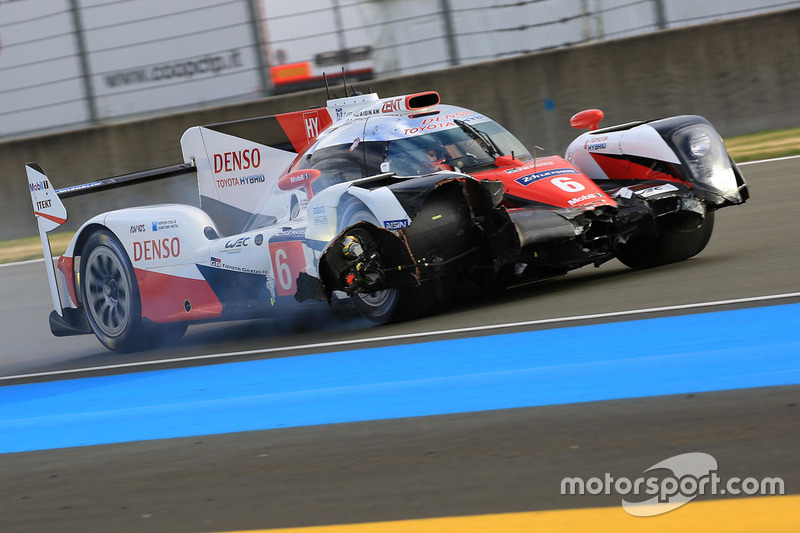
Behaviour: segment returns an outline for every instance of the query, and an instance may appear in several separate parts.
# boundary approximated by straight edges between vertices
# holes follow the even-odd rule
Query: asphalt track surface
[[[227,531],[620,505],[619,496],[561,496],[559,483],[564,476],[591,476],[606,472],[634,478],[650,466],[670,456],[695,451],[709,453],[719,461],[721,474],[758,477],[781,476],[789,494],[800,494],[800,386],[789,384],[781,387],[764,387],[323,425],[0,454],[0,531]],[[50,303],[41,261],[0,268],[0,322],[2,329],[0,386],[297,355],[504,333],[527,331],[799,302],[797,295],[762,301],[745,300],[764,296],[795,294],[800,288],[797,263],[800,253],[796,202],[800,195],[800,158],[742,166],[754,197],[746,205],[719,211],[713,240],[702,254],[683,263],[641,272],[631,271],[615,261],[494,297],[465,302],[452,311],[429,319],[378,328],[345,317],[331,318],[326,310],[274,320],[192,327],[179,347],[123,356],[108,354],[93,337],[53,338],[45,323]],[[683,309],[669,307],[732,300],[738,303]],[[480,326],[524,322],[528,324],[485,331]],[[659,308],[663,310],[616,317],[612,313]],[[587,351],[593,342],[614,343],[614,338],[587,339]],[[642,345],[659,342],[654,338],[641,338]],[[794,530],[800,528],[800,517],[793,515]]]

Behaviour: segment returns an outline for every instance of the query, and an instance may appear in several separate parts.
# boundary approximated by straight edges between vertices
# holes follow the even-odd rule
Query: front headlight
[[[690,153],[696,157],[705,157],[709,152],[713,143],[707,132],[699,131],[689,137],[687,142]]]
[[[735,175],[726,150],[718,133],[709,124],[697,123],[682,128],[673,134],[673,141],[679,152],[681,158],[687,166],[693,177],[701,184],[705,184],[714,192],[725,198],[733,199],[738,196],[738,187]]]

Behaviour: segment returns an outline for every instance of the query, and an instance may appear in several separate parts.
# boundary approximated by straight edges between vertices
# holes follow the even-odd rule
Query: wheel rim
[[[399,296],[397,288],[392,288],[366,293],[356,293],[351,296],[356,306],[362,314],[371,321],[381,323],[386,321],[394,311],[394,306]],[[338,231],[341,231],[345,228],[357,222],[368,222],[376,226],[379,226],[377,219],[366,207],[361,206],[352,211],[347,210],[342,218],[344,222]]]
[[[87,265],[84,283],[86,287],[86,304],[93,320],[102,333],[110,337],[115,337],[125,330],[131,318],[130,307],[131,303],[130,282],[126,269],[114,252],[102,245],[92,251],[87,260]]]
[[[392,300],[395,295],[396,289],[387,289],[378,291],[370,293],[359,293],[355,295],[358,299],[366,305],[372,308],[379,308]]]

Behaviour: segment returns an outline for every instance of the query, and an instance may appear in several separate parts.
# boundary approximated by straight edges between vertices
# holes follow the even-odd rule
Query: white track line
[[[792,156],[788,156],[769,159],[755,161],[747,162],[737,163],[737,166],[743,166],[755,164],[774,162],[780,161],[789,160],[800,158],[800,155],[796,155]]]
[[[155,366],[175,363],[246,356],[297,350],[316,350],[381,342],[415,339],[426,337],[439,337],[456,334],[495,331],[513,328],[620,317],[712,307],[778,300],[800,297],[800,292],[788,293],[677,305],[603,313],[562,317],[451,329],[373,337],[357,339],[285,346],[234,352],[227,352],[166,359],[142,361],[92,367],[7,376],[0,376],[0,381],[45,377],[147,366]]]
[[[17,266],[31,264],[35,263],[44,262],[44,258],[37,258],[39,259],[34,259],[23,261],[22,261],[0,264],[0,268],[7,267]]]

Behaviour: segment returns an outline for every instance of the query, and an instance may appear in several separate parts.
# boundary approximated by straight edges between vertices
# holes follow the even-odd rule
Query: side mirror
[[[305,191],[309,200],[313,197],[313,192],[310,186],[314,181],[320,177],[321,171],[314,169],[305,169],[289,173],[282,176],[278,179],[278,189],[285,191],[292,190],[301,188],[305,188]]]
[[[577,129],[584,129],[595,130],[599,128],[599,123],[604,116],[604,112],[599,109],[588,109],[576,113],[570,120],[570,125]]]

